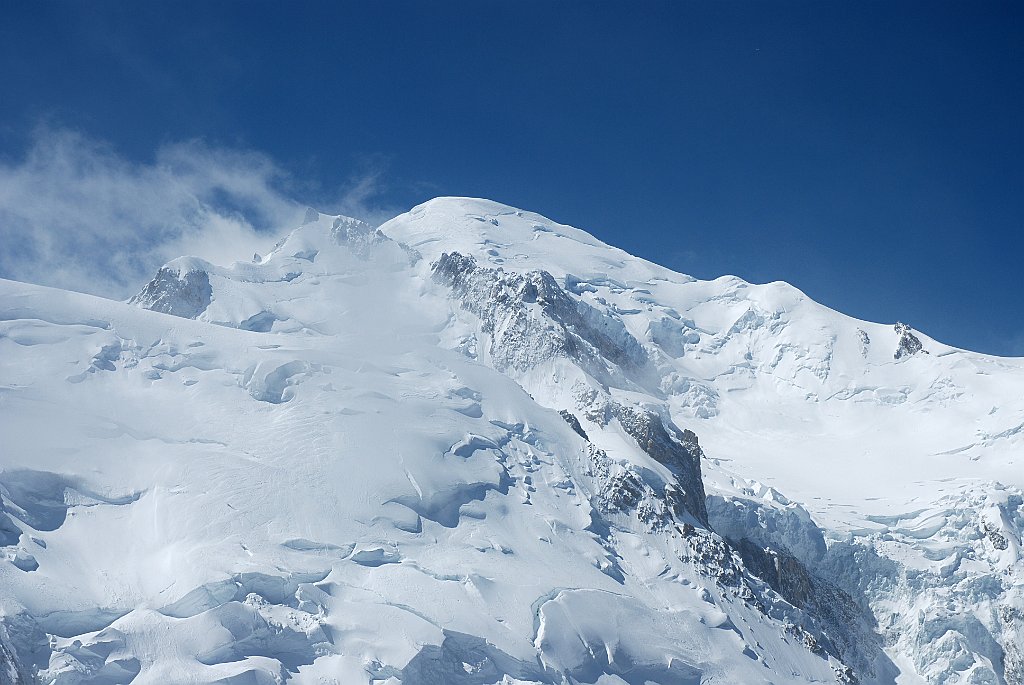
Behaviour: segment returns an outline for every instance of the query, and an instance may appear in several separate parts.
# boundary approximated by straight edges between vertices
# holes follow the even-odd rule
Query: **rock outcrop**
[[[474,258],[456,252],[443,254],[432,266],[434,280],[451,288],[453,295],[461,301],[461,306],[479,317],[484,331],[492,336],[490,355],[493,365],[499,370],[525,371],[555,356],[567,357],[576,361],[596,377],[605,378],[614,372],[608,362],[624,370],[636,370],[647,364],[647,355],[643,347],[625,328],[619,320],[605,316],[586,303],[573,299],[548,272],[538,270],[521,274],[479,266]],[[543,316],[531,316],[530,309],[538,308]]]
[[[191,262],[181,264],[171,263],[161,268],[150,282],[137,294],[129,300],[129,304],[137,305],[151,310],[185,318],[196,318],[206,310],[212,299],[212,289],[208,272],[199,265]]]
[[[914,335],[910,326],[901,322],[897,322],[894,326],[894,330],[899,337],[897,349],[893,356],[896,360],[907,356],[911,356],[923,350],[923,345],[919,339]]]

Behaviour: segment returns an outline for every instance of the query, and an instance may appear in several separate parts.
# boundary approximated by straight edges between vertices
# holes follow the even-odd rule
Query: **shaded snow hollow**
[[[266,255],[223,267],[192,257],[171,261],[128,304],[5,280],[0,285],[0,683],[401,683],[425,685],[503,683],[1024,683],[1024,578],[1020,553],[1024,516],[1024,362],[952,349],[907,326],[857,321],[817,304],[786,283],[755,285],[730,276],[702,282],[637,258],[546,217],[485,200],[439,197],[378,227],[313,211]]]

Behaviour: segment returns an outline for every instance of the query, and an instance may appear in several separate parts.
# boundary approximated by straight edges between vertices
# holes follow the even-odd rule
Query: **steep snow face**
[[[951,349],[908,328],[859,322],[826,309],[786,284],[750,285],[730,276],[701,282],[634,257],[541,216],[483,200],[441,197],[375,229],[357,220],[312,212],[266,256],[225,267],[188,257],[170,263],[128,304],[0,280],[0,639],[0,682],[95,683],[543,683],[1024,682],[1024,573],[1021,568],[1024,471],[1015,461],[1024,441],[1024,363]]]

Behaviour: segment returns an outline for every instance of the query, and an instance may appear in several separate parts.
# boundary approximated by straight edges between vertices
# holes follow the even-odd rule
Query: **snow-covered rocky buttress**
[[[1024,684],[1024,461],[1024,361],[952,349],[901,323],[882,325],[855,320],[823,307],[785,283],[753,285],[731,276],[702,282],[626,254],[577,229],[491,201],[440,197],[377,227],[313,211],[265,256],[223,267],[191,256],[167,263],[127,304],[5,280],[0,288],[0,684],[355,683],[454,684],[925,683]]]

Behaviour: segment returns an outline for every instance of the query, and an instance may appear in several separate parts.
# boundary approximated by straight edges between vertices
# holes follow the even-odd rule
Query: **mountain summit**
[[[167,263],[127,304],[6,280],[0,287],[0,683],[167,685],[181,683],[627,684],[726,683],[1024,683],[1024,462],[1024,360],[986,356],[949,347],[906,325],[862,322],[823,307],[787,283],[751,284],[730,275],[703,282],[630,255],[572,227],[488,200],[438,197],[375,228],[356,219],[311,211],[267,255],[225,266],[188,256]]]

